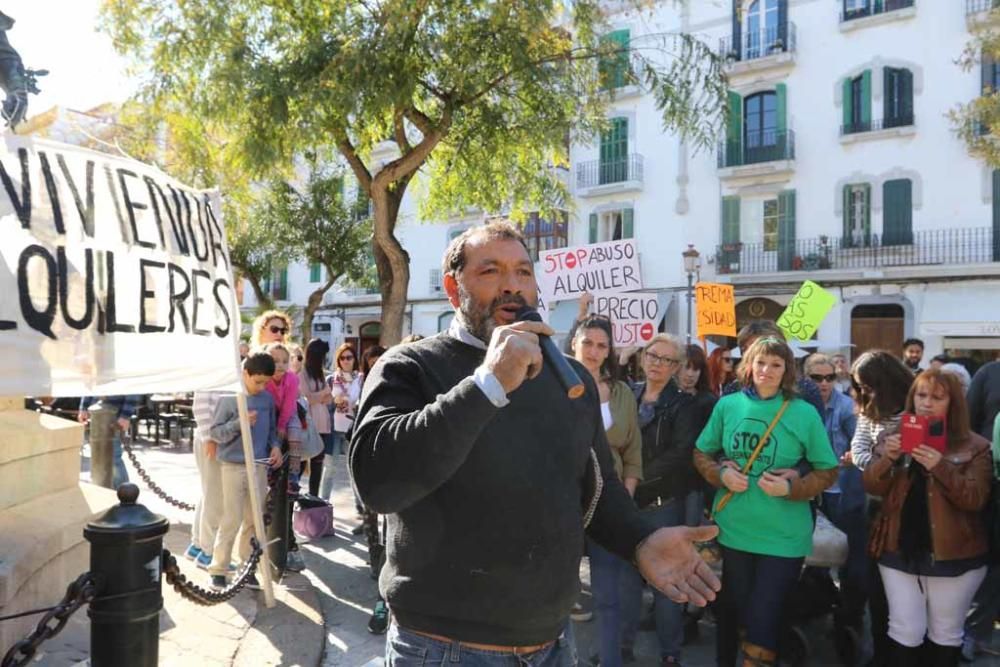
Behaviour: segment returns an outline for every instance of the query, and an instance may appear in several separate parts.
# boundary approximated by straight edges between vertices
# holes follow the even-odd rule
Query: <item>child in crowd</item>
[[[249,497],[249,481],[246,472],[243,444],[237,403],[235,395],[226,395],[221,397],[217,405],[209,434],[211,439],[207,444],[208,456],[217,458],[219,462],[223,501],[223,512],[212,552],[213,556],[209,569],[213,587],[224,588],[237,532],[240,536],[238,554],[241,561],[245,562],[251,554],[250,539],[255,536],[254,518]],[[276,433],[276,414],[274,400],[265,389],[275,372],[275,363],[267,352],[252,352],[244,362],[242,379],[247,395],[247,405],[255,463],[265,462],[275,467],[281,463],[281,452]],[[259,465],[255,465],[253,483],[257,485],[258,497],[263,500],[266,492],[266,477],[264,469]],[[257,586],[256,578],[252,576],[248,582],[249,587]]]

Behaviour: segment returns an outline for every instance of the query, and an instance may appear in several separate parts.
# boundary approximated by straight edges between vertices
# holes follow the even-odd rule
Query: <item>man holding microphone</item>
[[[365,385],[350,452],[350,467],[364,504],[388,516],[387,559],[379,585],[394,618],[387,639],[387,664],[402,666],[447,661],[451,663],[502,664],[515,654],[534,665],[572,665],[577,663],[567,620],[578,592],[578,570],[585,534],[624,559],[634,561],[648,581],[676,601],[705,605],[721,585],[692,545],[716,536],[716,527],[656,529],[648,525],[617,478],[605,436],[596,389],[581,365],[571,362],[587,386],[583,397],[571,400],[549,363],[544,363],[540,343],[554,331],[542,322],[516,321],[520,307],[537,305],[537,288],[532,263],[519,230],[507,223],[493,223],[466,231],[449,245],[444,260],[444,287],[457,313],[448,332],[388,351]]]

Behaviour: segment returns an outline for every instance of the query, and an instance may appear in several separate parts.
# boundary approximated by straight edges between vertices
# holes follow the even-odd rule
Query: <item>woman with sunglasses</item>
[[[852,627],[860,634],[862,630],[864,606],[867,598],[868,573],[866,499],[860,472],[856,467],[842,462],[837,482],[820,496],[819,505],[825,516],[847,536],[848,546],[847,561],[839,573],[842,603],[837,610],[838,627]],[[843,462],[848,452],[856,429],[857,420],[852,399],[837,389],[837,371],[831,358],[817,353],[805,358],[804,372],[818,387],[824,406],[823,421],[835,455]]]
[[[680,390],[675,376],[686,363],[685,344],[677,336],[661,333],[653,336],[643,349],[641,360],[645,381],[632,386],[638,407],[638,419],[642,440],[642,467],[644,481],[638,486],[634,495],[638,506],[647,516],[649,521],[659,527],[683,526],[687,523],[686,511],[689,497],[698,490],[700,482],[692,464],[691,455],[698,432],[694,411],[694,398]],[[683,613],[684,607],[654,589],[654,616],[662,665],[680,664],[684,628]],[[643,582],[635,568],[626,568],[623,574],[622,593],[622,654],[631,658],[640,615]]]
[[[347,435],[353,423],[354,410],[360,397],[361,384],[359,375],[356,370],[356,355],[353,345],[344,342],[334,352],[334,368],[331,374],[327,376],[326,383],[331,392],[331,407],[333,411],[333,423],[332,438],[328,454],[331,456],[328,476],[324,476],[320,497],[329,498],[333,487],[333,456],[347,453]]]
[[[710,353],[707,363],[708,377],[709,387],[713,394],[720,396],[724,387],[736,379],[734,368],[734,361],[731,355],[731,351],[722,347],[718,347]]]
[[[884,431],[887,435],[898,431],[908,392],[913,382],[913,374],[894,354],[881,350],[864,352],[853,364],[851,370],[852,391],[858,407],[858,418],[854,436],[851,441],[850,456],[843,459],[844,463],[852,464],[863,472],[869,464],[876,441]],[[888,635],[888,604],[878,568],[870,566],[868,587],[872,645],[874,652],[872,667],[890,666]],[[874,499],[869,502],[866,514],[869,519],[879,511],[880,503]]]
[[[258,347],[271,342],[288,343],[292,325],[291,319],[284,311],[276,310],[268,310],[257,317],[252,324],[251,335],[251,347]]]
[[[693,458],[699,471],[717,490],[714,508],[723,555],[723,586],[717,607],[717,665],[734,666],[740,646],[744,665],[774,666],[789,593],[797,583],[804,559],[812,550],[813,521],[809,501],[835,482],[838,468],[825,429],[815,409],[798,396],[795,360],[790,347],[777,337],[761,337],[748,347],[738,369],[742,390],[721,398],[698,439]],[[812,471],[792,481],[775,471],[797,465],[805,459]]]

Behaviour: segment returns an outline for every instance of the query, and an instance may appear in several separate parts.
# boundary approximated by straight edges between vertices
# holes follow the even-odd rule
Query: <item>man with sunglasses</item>
[[[847,535],[848,543],[848,558],[840,573],[841,588],[844,604],[838,609],[838,622],[856,628],[860,633],[865,602],[869,563],[866,551],[867,537],[867,523],[865,511],[865,496],[860,469],[843,461],[849,451],[858,419],[854,412],[854,400],[836,389],[837,373],[832,360],[824,354],[811,354],[804,362],[805,375],[818,386],[823,405],[822,417],[835,454],[842,462],[837,482],[820,496],[820,508],[833,524]]]

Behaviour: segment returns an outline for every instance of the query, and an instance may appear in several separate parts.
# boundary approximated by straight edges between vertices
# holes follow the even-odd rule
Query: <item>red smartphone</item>
[[[919,445],[924,444],[944,453],[947,445],[945,418],[937,417],[927,417],[908,413],[904,413],[901,418],[900,430],[901,438],[901,448],[903,452],[910,453]]]

